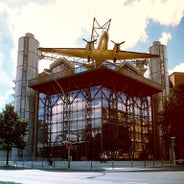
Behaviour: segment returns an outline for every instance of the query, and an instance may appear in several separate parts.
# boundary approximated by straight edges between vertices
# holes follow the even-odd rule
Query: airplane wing
[[[113,50],[105,50],[101,51],[101,50],[94,49],[91,53],[90,57],[95,60],[97,61],[114,60],[118,60],[133,59],[144,58],[142,59],[147,58],[153,58],[158,57],[160,56],[146,53],[135,52],[123,51],[119,51],[117,52]]]
[[[135,52],[123,51],[119,51],[117,52],[113,50],[107,50],[93,49],[88,51],[86,48],[38,48],[39,51],[49,53],[54,53],[59,54],[65,56],[75,57],[86,58],[90,57],[92,59],[96,61],[115,60],[133,59],[144,58],[152,58],[159,57],[159,55],[155,55],[146,53]]]
[[[120,59],[118,60],[125,59],[130,59],[145,58],[152,58],[159,57],[159,55],[150,54],[146,53],[137,52],[125,51],[117,51],[119,52],[112,54],[115,55],[117,60]]]
[[[44,52],[47,53],[54,53],[59,54],[65,56],[76,57],[85,58],[87,57],[86,53],[87,54],[86,48],[38,48],[38,50],[44,53]]]

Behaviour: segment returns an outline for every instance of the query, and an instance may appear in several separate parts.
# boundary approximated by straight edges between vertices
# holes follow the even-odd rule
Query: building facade
[[[39,53],[37,50],[39,43],[32,34],[28,33],[19,39],[19,43],[17,67],[17,72],[15,84],[15,110],[19,113],[20,117],[28,120],[28,133],[26,137],[26,148],[23,152],[14,150],[13,154],[16,156],[30,157],[35,156],[47,157],[51,154],[56,157],[67,158],[67,146],[69,142],[72,145],[71,150],[71,154],[74,160],[98,160],[102,153],[106,155],[108,159],[131,159],[146,158],[146,156],[155,154],[153,149],[157,141],[155,132],[156,126],[156,108],[160,104],[155,104],[153,95],[162,92],[163,83],[159,81],[162,77],[157,79],[154,76],[156,72],[152,70],[159,66],[154,66],[154,60],[151,60],[151,80],[144,77],[143,61],[123,61],[116,65],[105,60],[99,68],[81,67],[76,68],[73,61],[70,61],[65,58],[61,58],[53,62],[50,67],[40,74],[38,72]],[[150,53],[156,54],[160,54],[160,51],[155,53],[155,49],[150,48]],[[160,62],[160,67],[163,67],[163,62]],[[164,73],[166,79],[167,72]],[[160,71],[159,75],[163,73]]]
[[[153,99],[154,103],[153,104],[153,108],[155,113],[153,117],[153,122],[155,122],[153,133],[154,133],[155,141],[153,142],[156,142],[154,150],[155,150],[155,154],[157,158],[164,158],[166,153],[166,148],[163,146],[165,145],[163,137],[164,136],[159,124],[160,120],[160,116],[164,110],[164,108],[169,92],[169,80],[168,67],[167,48],[166,46],[161,44],[160,41],[155,41],[149,49],[149,53],[158,55],[161,56],[155,59],[150,59],[149,64],[148,62],[149,70],[149,78],[154,81],[158,83],[162,86],[163,90],[163,91],[153,95]]]
[[[55,157],[67,158],[67,146],[68,142],[72,143],[71,154],[74,160],[99,160],[101,153],[105,154],[108,159],[137,159],[153,153],[152,120],[152,103],[151,96],[156,93],[162,90],[161,86],[153,81],[145,78],[130,64],[127,63],[116,66],[104,62],[101,68],[88,69],[80,68],[74,69],[69,60],[61,59],[49,69],[45,71],[37,78],[29,81],[29,86],[39,92],[39,102],[38,106],[39,112],[38,120],[36,125],[37,129],[35,133],[38,137],[35,143],[36,156],[48,157],[51,153]]]
[[[173,138],[174,144],[173,150],[174,148],[176,152],[176,158],[178,159],[183,158],[184,152],[184,146],[182,138],[183,140],[183,130],[181,127],[180,130],[177,131],[174,140]],[[172,73],[169,77],[170,81],[170,87],[172,91],[172,88],[176,88],[180,85],[183,85],[184,83],[184,72],[176,72]],[[180,119],[181,124],[182,124],[183,120],[182,116]],[[180,111],[181,113],[182,111],[181,109],[178,109],[178,115]],[[178,116],[179,118],[179,115]]]
[[[182,72],[176,72],[172,73],[169,77],[171,84],[171,88],[173,86],[174,87],[184,83],[184,73]]]
[[[33,34],[29,33],[26,33],[25,36],[21,37],[18,42],[18,51],[17,66],[16,71],[15,90],[14,101],[15,109],[18,113],[20,117],[20,118],[25,119],[28,121],[28,133],[26,137],[26,148],[23,153],[23,151],[14,149],[11,156],[15,157],[19,156],[30,157],[32,156],[33,148],[33,128],[36,115],[35,113],[36,95],[37,97],[36,92],[32,89],[28,87],[28,81],[38,76],[38,68],[39,54],[37,50],[39,46],[39,42],[35,39]]]

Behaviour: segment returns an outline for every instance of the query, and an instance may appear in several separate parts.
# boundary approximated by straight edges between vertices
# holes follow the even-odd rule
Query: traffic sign
[[[66,144],[66,148],[69,149],[72,147],[72,143],[71,142],[67,142]]]

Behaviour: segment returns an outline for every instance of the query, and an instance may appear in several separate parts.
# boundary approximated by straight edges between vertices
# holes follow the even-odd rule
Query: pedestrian
[[[50,154],[48,160],[48,165],[52,166],[53,162],[52,154]]]

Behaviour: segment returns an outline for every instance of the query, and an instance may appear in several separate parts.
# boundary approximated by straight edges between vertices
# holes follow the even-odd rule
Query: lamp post
[[[70,103],[68,98],[65,93],[62,87],[56,79],[50,75],[51,74],[45,71],[43,71],[46,75],[47,73],[47,76],[51,78],[51,79],[55,81],[56,85],[57,84],[61,91],[64,97],[64,103],[66,103],[67,107],[67,112],[68,110],[67,117],[68,131],[68,143],[66,144],[70,144],[70,129],[69,114],[69,103]],[[70,168],[70,152],[71,146],[67,146],[67,151],[68,149],[67,153],[68,151],[68,168]]]
[[[172,161],[173,165],[176,165],[175,150],[174,146],[175,144],[175,138],[177,137],[170,137],[171,141],[172,157]]]

